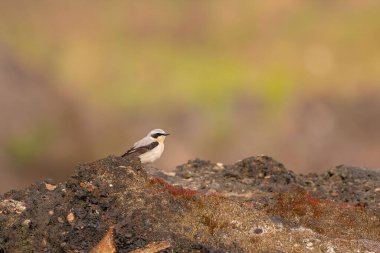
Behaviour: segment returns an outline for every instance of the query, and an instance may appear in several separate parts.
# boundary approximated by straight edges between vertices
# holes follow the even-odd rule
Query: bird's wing
[[[155,141],[149,144],[144,146],[140,146],[138,147],[134,146],[121,156],[124,157],[128,155],[133,154],[140,155],[145,153],[153,149],[159,145],[159,142]]]
[[[142,139],[134,143],[133,148],[136,148],[149,145],[150,144],[154,141],[150,136],[147,136]]]

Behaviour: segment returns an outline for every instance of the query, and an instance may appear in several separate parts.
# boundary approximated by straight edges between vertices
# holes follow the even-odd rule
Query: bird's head
[[[148,135],[149,136],[153,139],[159,142],[163,143],[167,135],[168,137],[169,133],[166,133],[164,130],[160,129],[155,129],[151,131],[150,131]]]

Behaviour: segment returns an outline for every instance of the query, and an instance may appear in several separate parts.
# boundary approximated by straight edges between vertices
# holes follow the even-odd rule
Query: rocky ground
[[[49,180],[37,183],[24,190],[8,192],[0,197],[0,252],[269,252],[380,252],[380,172],[348,166],[340,166],[321,174],[297,175],[269,157],[261,156],[248,158],[231,165],[195,160],[180,166],[172,173],[164,173],[153,168],[143,168],[137,158],[126,159],[112,156],[95,162],[78,166],[75,175],[62,184]]]
[[[250,194],[254,195],[257,190],[268,193],[276,193],[287,191],[295,186],[299,186],[305,189],[317,198],[328,199],[344,203],[348,203],[359,206],[363,206],[373,209],[380,208],[380,171],[375,171],[356,167],[341,165],[321,174],[296,175],[294,172],[285,168],[282,164],[267,156],[259,156],[245,159],[232,165],[224,165],[220,163],[213,163],[209,161],[195,160],[190,161],[186,164],[177,167],[174,173],[164,173],[154,168],[147,169],[150,174],[162,177],[173,185],[179,185],[204,192],[221,192],[225,195],[240,197],[244,199],[250,199]]]

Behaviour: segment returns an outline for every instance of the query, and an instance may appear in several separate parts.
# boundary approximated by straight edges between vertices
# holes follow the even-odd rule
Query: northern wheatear
[[[155,129],[150,131],[147,136],[140,140],[134,143],[134,144],[127,152],[121,156],[125,157],[131,154],[136,154],[140,159],[142,163],[151,163],[160,158],[164,150],[164,143],[165,137],[170,135],[161,129]]]

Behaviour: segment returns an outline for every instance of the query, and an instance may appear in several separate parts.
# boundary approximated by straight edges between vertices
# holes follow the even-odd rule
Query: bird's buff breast
[[[150,151],[139,156],[140,159],[142,163],[151,163],[158,159],[159,159],[162,154],[164,150],[164,146],[162,143],[155,148]]]

